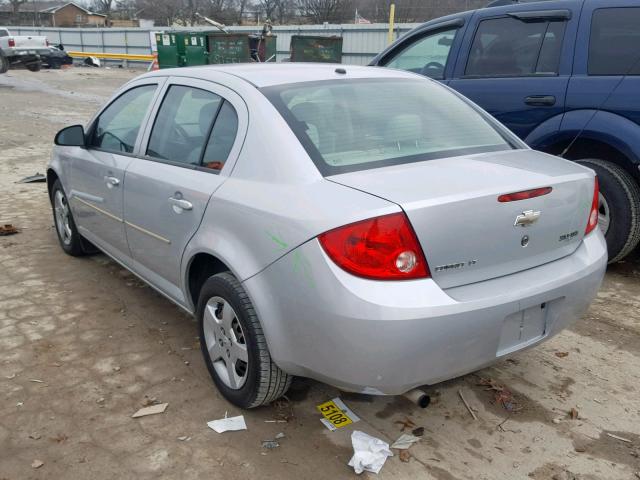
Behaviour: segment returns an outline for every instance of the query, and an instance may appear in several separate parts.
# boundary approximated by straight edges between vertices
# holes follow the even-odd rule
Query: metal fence
[[[39,35],[46,36],[51,44],[63,44],[66,50],[93,52],[144,54],[151,54],[151,41],[150,32],[163,31],[163,26],[150,29],[136,28],[61,28],[11,27],[10,31],[17,35]],[[340,25],[290,25],[273,27],[273,32],[277,37],[277,60],[280,61],[289,56],[289,47],[291,36],[298,34],[336,36],[343,36],[343,63],[348,64],[365,65],[379,52],[387,46],[388,24],[355,25],[349,24]],[[393,38],[398,38],[418,24],[395,24]],[[260,27],[253,26],[230,26],[230,31],[236,32],[259,33]],[[214,27],[196,27],[180,29],[189,31],[210,30]]]

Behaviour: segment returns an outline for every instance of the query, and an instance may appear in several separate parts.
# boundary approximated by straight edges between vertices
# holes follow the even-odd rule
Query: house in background
[[[55,27],[104,27],[108,26],[107,16],[105,15],[92,12],[72,2],[61,5],[47,8],[38,12],[42,21],[49,17],[47,22],[50,26]]]

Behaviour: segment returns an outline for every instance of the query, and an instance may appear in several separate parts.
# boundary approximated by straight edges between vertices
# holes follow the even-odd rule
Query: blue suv
[[[610,262],[620,260],[633,250],[640,239],[640,0],[550,0],[513,2],[508,0],[498,0],[486,8],[452,15],[427,22],[396,41],[374,59],[370,64],[412,71],[437,80],[460,92],[488,111],[535,149],[582,163],[596,171],[600,182],[600,225],[606,236]]]

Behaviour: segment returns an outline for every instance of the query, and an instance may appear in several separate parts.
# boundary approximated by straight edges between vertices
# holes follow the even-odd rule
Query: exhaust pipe
[[[402,395],[404,397],[421,408],[426,408],[430,404],[431,400],[430,396],[423,391],[419,389],[414,389],[407,392]]]

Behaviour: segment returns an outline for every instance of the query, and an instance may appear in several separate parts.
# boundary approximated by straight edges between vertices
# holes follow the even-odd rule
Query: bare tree
[[[273,15],[276,11],[278,4],[279,0],[258,0],[258,5],[268,19],[273,19]]]
[[[12,7],[12,11],[14,15],[19,13],[21,5],[26,3],[27,0],[8,0],[8,2],[11,6]]]
[[[350,0],[298,0],[298,5],[303,15],[307,17],[315,23],[334,22],[340,22],[353,18],[352,8],[354,3]]]
[[[113,6],[114,0],[93,0],[92,4],[92,8],[97,12],[108,16],[111,11]]]

